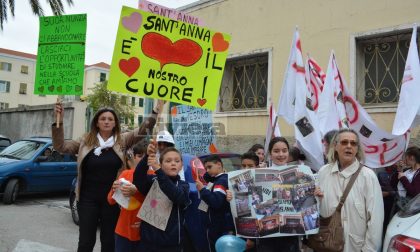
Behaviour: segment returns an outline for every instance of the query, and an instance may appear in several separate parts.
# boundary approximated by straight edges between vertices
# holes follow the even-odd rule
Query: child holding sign
[[[147,196],[139,213],[142,220],[140,227],[141,240],[140,243],[140,251],[158,252],[159,251],[182,251],[183,229],[184,217],[185,209],[191,202],[189,198],[189,184],[179,178],[178,173],[182,168],[183,163],[180,151],[170,146],[160,153],[159,164],[156,159],[156,143],[154,140],[148,147],[146,156],[139,163],[134,173],[133,183],[143,195],[153,192],[154,198],[148,200],[149,195]],[[148,175],[147,172],[150,165],[157,175]],[[166,213],[170,216],[159,216],[159,213]],[[155,183],[159,183],[157,187]]]
[[[140,239],[139,228],[141,219],[136,216],[144,200],[144,197],[131,182],[133,181],[134,170],[137,165],[145,154],[145,148],[141,141],[133,147],[133,153],[132,158],[128,158],[127,163],[132,163],[133,167],[131,169],[125,170],[121,173],[117,180],[115,180],[108,195],[108,203],[113,206],[117,203],[113,196],[114,192],[119,189],[125,197],[129,197],[129,203],[127,208],[121,206],[121,210],[115,230],[115,252],[136,252],[137,250]],[[122,178],[131,183],[123,183],[121,180]]]
[[[226,200],[226,191],[228,187],[228,175],[224,173],[223,164],[219,156],[215,155],[211,155],[204,160],[204,166],[208,172],[204,175],[204,179],[209,183],[206,188],[200,180],[196,180],[196,185],[197,189],[200,193],[201,199],[202,201],[198,207],[207,218],[207,229],[209,248],[211,252],[215,251],[215,244],[218,238],[231,232],[233,233],[234,227],[229,204]]]

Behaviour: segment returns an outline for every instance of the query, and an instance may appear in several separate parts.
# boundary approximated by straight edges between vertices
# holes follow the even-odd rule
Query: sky
[[[87,30],[85,64],[90,65],[100,62],[111,63],[114,45],[121,9],[123,5],[135,8],[138,6],[138,0],[73,0],[74,5],[69,7],[66,0],[62,0],[65,7],[65,14],[82,14],[87,13]],[[12,50],[28,53],[37,54],[37,48],[39,28],[39,18],[33,14],[29,4],[27,0],[15,1],[15,15],[14,19],[8,11],[8,21],[4,24],[3,31],[0,30],[0,47]],[[148,0],[170,8],[177,8],[191,3],[198,0]],[[48,16],[52,13],[46,2],[41,0],[40,2],[44,10],[45,15]]]

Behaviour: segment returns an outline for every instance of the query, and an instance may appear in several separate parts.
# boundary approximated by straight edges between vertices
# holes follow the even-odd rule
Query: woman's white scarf
[[[103,139],[98,132],[97,136],[99,143],[100,146],[96,148],[95,147],[94,153],[97,157],[98,156],[102,153],[102,149],[113,147],[114,143],[114,136],[112,136],[105,141]]]

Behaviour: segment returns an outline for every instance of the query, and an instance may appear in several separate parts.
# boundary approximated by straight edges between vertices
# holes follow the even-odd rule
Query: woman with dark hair
[[[249,150],[249,152],[254,152],[259,158],[259,167],[262,168],[267,166],[265,158],[265,153],[264,146],[263,146],[260,144],[254,144]]]
[[[124,157],[126,150],[136,143],[144,138],[148,130],[152,131],[156,121],[157,114],[161,110],[164,103],[160,99],[153,110],[153,114],[142,123],[140,127],[128,132],[121,133],[120,123],[114,110],[110,108],[103,108],[98,110],[92,120],[90,127],[90,131],[76,140],[64,140],[64,131],[63,127],[64,109],[62,103],[56,103],[55,110],[55,118],[59,117],[59,128],[55,122],[52,126],[52,137],[54,148],[63,153],[78,154],[77,160],[78,170],[76,193],[76,198],[78,202],[79,224],[79,233],[78,252],[93,251],[96,240],[96,233],[98,225],[100,226],[101,251],[114,251],[114,232],[119,213],[118,205],[109,205],[107,201],[107,195],[114,181],[126,166]]]
[[[265,238],[257,239],[257,251],[264,251],[269,252],[273,251],[296,252],[300,251],[299,244],[299,236],[283,236],[285,237]],[[281,167],[286,166],[289,159],[289,149],[290,149],[288,141],[283,137],[275,137],[269,142],[268,150],[271,167]]]
[[[404,171],[400,170],[391,178],[391,184],[394,188],[398,188],[398,192],[400,197],[404,197],[409,199],[414,197],[420,193],[420,148],[416,147],[417,146],[412,146],[407,149],[404,155],[404,163],[411,168]]]

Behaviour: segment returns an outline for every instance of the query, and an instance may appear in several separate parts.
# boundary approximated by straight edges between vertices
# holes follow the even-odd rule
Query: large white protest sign
[[[140,210],[137,215],[141,220],[146,222],[161,230],[165,231],[170,215],[173,206],[173,202],[162,192],[160,188],[157,180],[155,180],[152,185],[144,201]]]
[[[319,226],[319,215],[314,194],[315,186],[315,180],[310,168],[304,165],[295,165],[291,166],[262,168],[233,171],[228,173],[229,179],[229,188],[233,193],[233,198],[230,203],[232,214],[234,219],[237,235],[250,238],[272,237],[311,234],[317,233]]]

